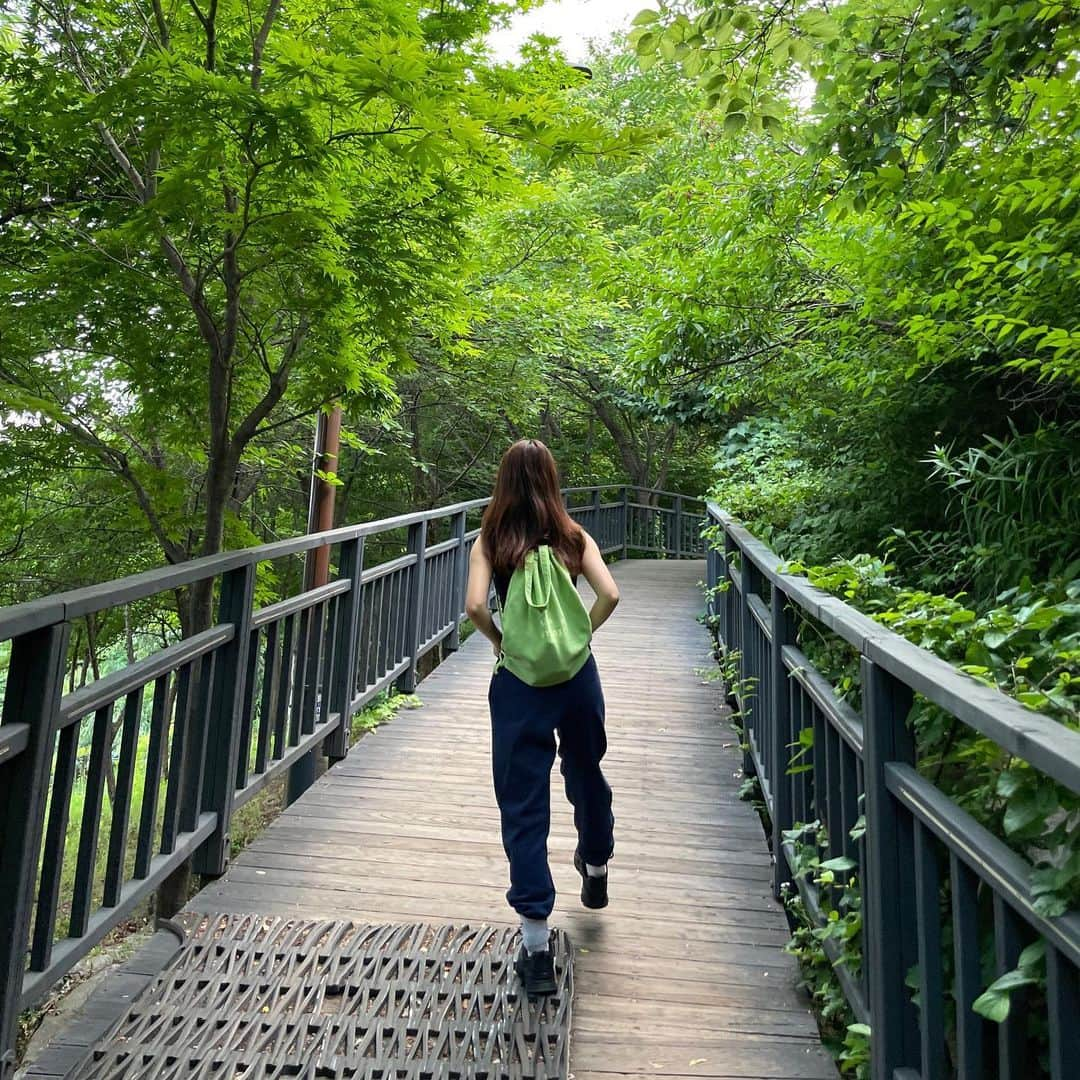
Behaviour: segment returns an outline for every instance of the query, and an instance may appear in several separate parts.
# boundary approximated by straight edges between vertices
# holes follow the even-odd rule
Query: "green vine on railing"
[[[948,713],[917,695],[909,720],[918,748],[919,770],[1032,863],[1030,882],[1039,912],[1052,918],[1076,906],[1080,891],[1080,848],[1076,847],[1080,817],[1077,798],[1024,763],[1006,756],[994,742],[971,731]],[[1076,615],[1078,606],[1033,597],[1019,612],[1002,606],[981,617],[959,601],[890,585],[887,564],[866,557],[823,568],[789,567],[790,573],[806,572],[812,583],[846,599],[917,644],[955,661],[971,674],[1004,689],[1061,684],[1059,716],[1068,724],[1078,687],[1061,668],[1077,655],[1044,637],[1043,632]],[[853,877],[846,882],[823,930],[812,926],[795,889],[785,899],[796,925],[789,950],[798,957],[806,986],[819,1008],[824,1036],[843,1071],[869,1078],[869,1028],[855,1021],[823,945],[827,938],[844,942],[844,963],[861,964],[858,935],[847,936],[848,927],[861,924],[858,880]],[[1016,967],[990,982],[971,1007],[988,1020],[999,1024],[1009,1017],[1013,995],[1022,990],[1042,996],[1046,990],[1045,943],[1040,940],[1022,951]],[[799,643],[816,667],[836,687],[837,695],[857,707],[861,697],[858,665],[850,649],[817,624],[803,620]],[[818,863],[817,851],[827,840],[816,821],[798,826],[788,835],[799,855],[793,874],[806,874],[821,888],[841,866]],[[1049,1035],[1039,1009],[1029,1009],[1026,1018],[1029,1043],[1045,1054]],[[812,767],[804,762],[813,749],[813,729],[803,729],[792,748],[792,775]],[[943,952],[945,986],[951,987],[954,976],[951,948]],[[992,645],[996,655],[988,664],[960,664],[960,658],[982,657]],[[909,971],[907,983],[917,1006],[918,968]],[[951,892],[947,878],[940,886],[941,908],[948,910]],[[984,931],[983,953],[993,956],[993,930]],[[946,1012],[946,1038],[955,1043],[955,1019]],[[842,1036],[832,1028],[842,1021],[846,1024]]]
[[[809,916],[798,890],[791,885],[785,886],[782,898],[793,926],[792,937],[785,949],[798,960],[803,984],[817,1008],[824,1043],[836,1060],[842,1072],[863,1080],[870,1079],[870,1027],[857,1021],[826,951],[826,942],[835,943],[838,951],[837,963],[844,964],[856,980],[860,977],[862,962],[860,939],[862,928],[862,899],[858,879],[851,873],[857,865],[845,856],[823,860],[820,854],[828,848],[828,834],[821,822],[813,821],[785,831],[784,836],[794,853],[791,869],[794,878],[803,878],[816,888],[826,922],[820,927]],[[857,841],[866,827],[861,815],[851,838]]]
[[[862,556],[823,567],[789,566],[789,573],[805,573],[814,585],[840,597],[915,644],[956,664],[961,670],[1073,728],[1080,728],[1080,580],[1012,590],[983,615],[965,605],[963,596],[947,597],[895,585],[890,576],[891,566],[878,558]],[[1039,913],[1052,918],[1080,905],[1080,798],[1002,750],[939,707],[917,696],[909,721],[916,738],[919,769],[966,810],[1032,863],[1030,881]],[[857,705],[860,691],[857,659],[849,648],[811,620],[803,620],[800,642],[806,654],[846,700]]]

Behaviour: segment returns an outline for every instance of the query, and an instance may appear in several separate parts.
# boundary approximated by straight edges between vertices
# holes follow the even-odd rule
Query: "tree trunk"
[[[71,657],[71,665],[68,683],[68,692],[70,693],[74,691],[76,687],[76,678],[79,665],[79,658],[81,646],[81,627],[76,626],[74,631],[70,653]]]
[[[677,435],[678,429],[676,424],[672,423],[669,427],[665,440],[663,456],[654,484],[656,488],[663,489],[666,485],[669,472],[672,453]]]
[[[420,412],[421,392],[417,391],[413,400],[410,418],[410,429],[411,433],[410,450],[413,460],[413,480],[412,507],[425,506],[427,481],[422,465],[423,444]]]
[[[130,606],[125,604],[124,609],[125,641],[126,656],[128,664],[134,664],[136,660],[133,637],[133,627]]]
[[[199,555],[207,556],[219,553],[223,548],[225,519],[231,490],[236,477],[237,461],[227,440],[227,432],[220,432],[213,437],[214,444],[207,470],[205,531]],[[195,635],[213,626],[213,606],[215,577],[196,581],[187,591],[186,613],[181,609],[180,617],[185,636]],[[191,894],[192,872],[190,860],[186,860],[161,884],[156,893],[155,910],[158,917],[171,918],[182,909]],[[172,782],[182,782],[182,778],[172,778]]]
[[[100,666],[97,651],[97,637],[96,622],[94,614],[86,615],[87,636],[87,658],[96,682],[100,677]]]
[[[212,456],[207,468],[205,530],[199,556],[211,556],[221,552],[224,545],[224,528],[230,493],[236,476],[237,462],[234,454],[227,449]],[[188,591],[185,637],[201,632],[213,626],[213,599],[215,579],[211,577],[195,582]]]

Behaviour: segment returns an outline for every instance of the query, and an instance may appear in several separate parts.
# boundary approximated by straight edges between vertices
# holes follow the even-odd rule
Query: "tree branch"
[[[281,6],[281,0],[270,0],[259,31],[253,42],[252,51],[252,69],[251,84],[254,91],[259,88],[263,72],[262,65],[262,58],[273,26]]]
[[[0,552],[0,563],[14,556],[23,545],[26,527],[26,518],[32,485],[28,482],[24,495],[22,515],[17,533],[11,545]]]
[[[0,226],[19,218],[32,217],[42,214],[48,214],[63,206],[82,202],[88,197],[77,192],[61,197],[47,197],[33,203],[19,205],[0,212]]]
[[[216,62],[216,20],[218,0],[210,0],[210,6],[206,15],[202,12],[195,0],[189,0],[189,4],[203,28],[206,35],[205,69],[211,72],[215,70]]]
[[[161,0],[152,0],[153,11],[158,31],[159,46],[164,50],[169,50],[171,42],[171,36],[170,29],[161,4]]]
[[[254,436],[263,422],[282,398],[287,388],[292,364],[303,343],[310,325],[306,318],[302,318],[291,337],[280,364],[273,374],[268,388],[263,397],[241,422],[230,442],[230,450],[238,460],[244,448]]]
[[[145,488],[131,469],[129,459],[123,451],[111,446],[94,433],[72,418],[54,414],[51,418],[65,431],[78,442],[95,452],[104,463],[132,489],[138,504],[148,522],[153,534],[158,541],[168,562],[173,564],[186,561],[189,553],[169,537],[160,518],[155,509]]]
[[[161,244],[166,257],[179,279],[183,290],[193,307],[202,336],[218,355],[221,350],[221,342],[218,328],[207,306],[201,286],[192,274],[186,262],[169,236],[162,235]]]
[[[322,409],[338,400],[341,394],[335,394],[324,399],[310,408],[271,423],[260,426],[255,432],[253,438],[258,438],[275,430],[281,428],[318,414]]]

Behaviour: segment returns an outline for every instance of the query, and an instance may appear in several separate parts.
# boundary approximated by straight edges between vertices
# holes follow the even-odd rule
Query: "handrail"
[[[488,499],[476,499],[447,506],[300,536],[257,546],[193,559],[167,567],[152,569],[109,582],[68,591],[47,598],[0,608],[0,642],[14,635],[9,628],[21,633],[55,621],[69,620],[123,603],[130,603],[161,592],[185,587],[199,581],[217,577],[235,569],[379,534],[408,528],[417,524],[479,509],[487,505]]]
[[[167,567],[148,570],[106,583],[79,588],[38,600],[0,608],[0,641],[58,621],[67,621],[123,603],[131,603],[163,591],[183,588],[241,567],[303,553],[319,547],[334,546],[348,541],[412,527],[418,524],[484,508],[489,500],[482,497],[437,508],[300,536],[253,547],[193,559]],[[610,484],[593,487],[563,489],[564,496],[613,489],[647,490],[651,494],[704,504],[704,499],[656,489]]]
[[[435,649],[459,647],[469,553],[478,536],[474,516],[489,500],[475,499],[192,560],[0,610],[0,643],[10,641],[10,658],[0,717],[0,988],[0,1080],[10,1078],[18,1012],[38,999],[171,875],[185,865],[206,876],[221,875],[229,862],[231,813],[267,784],[286,774],[310,751],[321,748],[333,764],[347,755],[353,715],[391,684],[410,692],[421,676],[420,662]],[[169,645],[65,696],[72,620],[199,583],[211,580],[217,599],[214,627]],[[626,484],[565,490],[569,513],[590,532],[606,555],[652,553],[670,557],[703,557],[704,501],[671,493],[648,492],[674,505],[636,508],[630,498],[643,490]],[[333,580],[254,608],[255,575],[258,564],[329,547]],[[366,566],[365,540],[390,533],[401,536],[400,553]],[[78,855],[70,913],[60,891],[66,850]],[[83,813],[69,822],[74,793],[81,787]],[[106,782],[115,795],[107,826],[104,815]],[[431,524],[439,520],[450,527],[433,543]],[[91,737],[89,755],[79,757],[84,726]],[[602,502],[602,491],[619,490],[617,501]]]
[[[812,585],[806,577],[783,572],[783,561],[711,502],[707,503],[710,517],[725,526],[725,531],[768,580],[807,613],[909,687],[954,714],[958,719],[1073,790],[1080,790],[1080,733],[1029,709],[1007,695],[975,679],[934,654],[919,647],[830,594]]]
[[[1019,1061],[1026,1050],[1023,1008],[999,1025],[997,1061],[985,1060],[988,1028],[971,1006],[984,989],[980,951],[993,934],[996,978],[1015,967],[1023,945],[1040,937],[1046,943],[1048,976],[1045,1005],[1053,1080],[1064,1080],[1080,1067],[1080,1040],[1075,1013],[1080,996],[1080,912],[1049,919],[1037,913],[1028,883],[1032,867],[920,772],[908,718],[917,694],[1075,794],[1080,792],[1080,734],[967,675],[785,568],[782,559],[712,501],[706,512],[716,535],[707,554],[708,606],[720,645],[738,664],[737,696],[744,727],[746,772],[757,774],[771,822],[776,896],[794,884],[815,927],[829,925],[824,905],[837,897],[791,869],[798,855],[790,835],[815,822],[826,831],[828,859],[848,858],[862,895],[861,970],[854,970],[830,937],[824,943],[855,1016],[871,1027],[873,1078],[944,1076],[946,1012],[954,998],[958,1076],[1029,1076]],[[799,628],[812,619],[859,653],[862,713],[840,701],[834,688],[799,647]],[[949,931],[953,944],[951,996],[941,952]],[[918,1009],[906,981],[912,969],[917,973]],[[865,805],[865,831],[857,835]]]
[[[590,493],[601,491],[625,489],[639,491],[647,491],[650,495],[654,495],[659,497],[676,498],[695,503],[704,504],[708,500],[702,496],[689,496],[684,494],[663,489],[648,487],[641,487],[631,484],[604,484],[587,487],[575,487],[563,488],[561,493],[565,496],[573,494]]]

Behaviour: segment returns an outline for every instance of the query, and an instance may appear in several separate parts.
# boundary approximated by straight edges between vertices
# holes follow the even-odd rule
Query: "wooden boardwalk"
[[[579,879],[572,866],[575,833],[557,769],[553,771],[552,869],[559,892],[554,922],[570,933],[576,952],[572,1063],[575,1080],[652,1077],[826,1078],[837,1074],[821,1047],[806,998],[795,990],[795,963],[781,949],[788,936],[783,913],[770,896],[770,857],[753,808],[737,799],[741,760],[736,738],[722,715],[720,690],[696,673],[708,664],[708,639],[695,620],[701,605],[702,562],[630,561],[616,567],[624,601],[594,646],[607,696],[609,748],[605,769],[615,793],[616,855],[611,865],[611,905],[603,912],[587,912],[578,901]],[[487,686],[493,661],[488,643],[477,634],[419,685],[423,708],[402,712],[393,722],[366,738],[235,860],[227,875],[197,895],[188,910],[353,919],[368,922],[456,922],[502,924],[516,921],[504,898],[508,877],[490,776]]]

